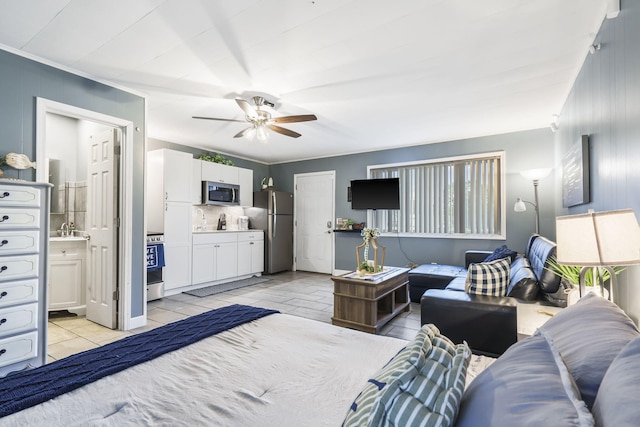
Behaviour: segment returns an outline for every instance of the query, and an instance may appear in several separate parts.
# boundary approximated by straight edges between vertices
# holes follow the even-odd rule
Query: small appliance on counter
[[[225,230],[227,229],[226,224],[226,217],[225,213],[221,213],[218,221],[218,225],[217,229],[220,230]]]
[[[248,216],[239,216],[238,219],[238,230],[243,231],[245,231],[249,229],[249,220]]]

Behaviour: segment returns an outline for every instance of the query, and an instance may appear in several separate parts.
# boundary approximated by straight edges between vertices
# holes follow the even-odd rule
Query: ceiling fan
[[[229,119],[197,116],[193,116],[194,119],[201,119],[222,121],[235,122],[248,122],[250,126],[234,135],[234,138],[246,137],[252,139],[255,135],[261,141],[266,141],[268,137],[266,128],[286,136],[297,138],[301,136],[301,134],[277,125],[275,123],[291,123],[317,120],[316,116],[312,114],[304,115],[294,115],[278,117],[274,117],[267,111],[262,108],[264,106],[274,107],[274,104],[259,96],[255,96],[251,98],[255,107],[244,99],[236,98],[235,101],[245,114],[245,120]]]

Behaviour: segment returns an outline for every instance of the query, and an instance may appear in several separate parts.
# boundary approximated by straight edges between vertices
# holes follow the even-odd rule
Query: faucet
[[[69,227],[66,222],[63,222],[61,226],[61,236],[64,237],[68,236],[69,234]]]

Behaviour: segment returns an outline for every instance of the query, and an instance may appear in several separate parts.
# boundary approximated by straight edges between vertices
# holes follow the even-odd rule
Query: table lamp
[[[557,262],[565,265],[582,266],[579,278],[580,297],[584,295],[586,291],[585,284],[586,272],[593,268],[593,283],[597,277],[604,290],[603,271],[607,271],[610,277],[609,282],[609,300],[614,301],[613,291],[616,285],[616,275],[612,267],[636,264],[640,263],[640,228],[633,210],[632,209],[601,212],[590,211],[585,214],[556,217]]]

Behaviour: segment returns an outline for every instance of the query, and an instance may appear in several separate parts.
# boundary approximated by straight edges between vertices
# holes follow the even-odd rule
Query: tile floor
[[[231,304],[244,304],[280,310],[280,312],[330,323],[333,312],[333,283],[328,275],[303,272],[284,272],[264,277],[272,280],[266,282],[201,298],[184,294],[167,297],[148,303],[148,321],[145,327],[129,331],[110,330],[87,320],[83,317],[58,317],[49,319],[48,338],[48,362],[103,345],[127,336],[138,333],[203,312]],[[419,304],[411,302],[411,310],[400,314],[384,327],[380,334],[409,340],[414,337],[420,326]]]

